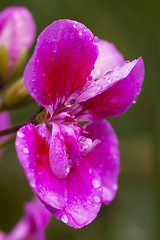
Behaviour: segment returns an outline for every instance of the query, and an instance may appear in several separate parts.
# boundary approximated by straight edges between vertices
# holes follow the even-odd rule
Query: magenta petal
[[[64,201],[66,194],[65,186],[65,182],[60,180],[55,177],[50,168],[49,159],[49,147],[51,135],[50,131],[47,128],[45,124],[38,125],[37,128],[31,123],[24,126],[17,132],[16,145],[17,154],[20,162],[24,169],[25,173],[30,185],[33,190],[42,201],[56,208],[63,208],[65,201]]]
[[[108,42],[104,40],[100,40],[98,44],[99,54],[95,64],[94,70],[92,72],[93,79],[99,78],[103,76],[106,72],[113,69],[117,66],[122,66],[124,63],[124,59],[122,54],[118,51],[114,45],[114,44]]]
[[[65,208],[61,209],[63,210],[58,210],[53,208],[49,208],[49,209],[55,216],[55,217],[64,222],[68,225],[75,228],[80,228],[88,224],[93,221],[96,217],[98,212],[99,212],[101,204],[101,192],[102,190],[101,185],[95,186],[94,183],[96,181],[101,181],[98,179],[100,179],[97,173],[96,172],[89,164],[84,158],[81,158],[79,167],[77,168],[73,168],[70,172],[65,181],[66,181],[67,195]]]
[[[144,78],[144,65],[141,56],[139,59],[131,62],[127,63],[121,67],[115,68],[112,72],[107,74],[102,78],[101,78],[95,82],[84,91],[77,99],[78,104],[72,107],[73,111],[77,117],[79,121],[90,121],[102,119],[108,117],[114,117],[119,115],[125,112],[130,106],[136,98],[140,92],[141,88]]]
[[[92,151],[87,154],[86,158],[91,166],[92,166],[99,175],[101,178],[102,186],[103,188],[102,201],[107,204],[111,202],[115,196],[118,186],[117,184],[119,171],[119,157],[118,140],[116,135],[110,124],[105,120],[103,120],[96,122],[87,124],[85,127],[85,131],[88,132],[84,135],[92,139],[92,140],[99,139],[101,142],[95,146],[95,147]]]
[[[68,20],[59,20],[54,22],[50,25],[42,32],[38,38],[34,53],[25,69],[24,74],[24,82],[26,87],[33,98],[45,107],[52,113],[57,107],[62,105],[66,101],[68,97],[74,93],[78,93],[82,88],[85,84],[89,75],[94,67],[95,62],[98,54],[98,50],[96,42],[94,41],[94,37],[90,30],[80,23],[74,21]]]
[[[71,167],[73,166],[77,166],[79,162],[80,154],[80,148],[78,144],[78,138],[80,134],[80,132],[77,137],[72,127],[60,125],[59,125],[52,123],[52,135],[50,144],[49,157],[50,167],[53,173],[58,179],[62,179],[66,177],[70,171]]]

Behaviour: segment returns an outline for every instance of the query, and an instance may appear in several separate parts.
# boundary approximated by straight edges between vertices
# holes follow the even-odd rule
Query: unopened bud
[[[30,95],[25,87],[23,82],[23,78],[21,78],[8,88],[4,95],[3,99],[2,97],[2,102],[0,107],[0,111],[11,110],[17,109],[25,106],[32,102],[34,100]]]
[[[10,7],[3,10],[5,11],[0,12],[0,87],[2,87],[5,83],[7,81],[11,78],[18,72],[20,71],[23,65],[26,58],[27,52],[30,48],[33,43],[35,36],[35,24],[31,14],[28,10],[22,7]]]

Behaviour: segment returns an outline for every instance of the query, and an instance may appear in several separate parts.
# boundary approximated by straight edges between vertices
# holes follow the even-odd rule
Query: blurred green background
[[[84,240],[96,240],[100,239],[117,240],[146,240],[159,239],[160,231],[160,121],[160,100],[159,96],[160,86],[160,26],[159,1],[139,0],[130,1],[108,0],[43,0],[0,0],[0,11],[4,8],[13,5],[21,5],[25,6],[33,13],[37,26],[37,34],[39,34],[44,28],[55,20],[62,18],[74,19],[85,24],[96,35],[100,38],[105,39],[115,44],[118,50],[122,52],[126,60],[131,60],[140,56],[144,59],[146,75],[141,95],[137,98],[137,104],[135,104],[122,116],[109,120],[112,124],[119,138],[121,157],[121,172],[119,178],[119,189],[115,200],[108,206],[103,205],[100,212],[94,222],[87,226],[79,230],[73,229],[53,218],[46,232],[47,240],[57,239]],[[19,164],[15,153],[14,144],[5,151],[0,164],[0,229],[8,232],[23,215],[23,204],[31,199],[32,192],[24,175],[23,170]],[[26,108],[21,111],[12,112],[12,123],[16,123],[28,120],[37,107],[37,103],[31,106]]]

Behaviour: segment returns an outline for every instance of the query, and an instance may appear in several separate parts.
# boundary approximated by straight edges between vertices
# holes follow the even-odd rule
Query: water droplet
[[[135,101],[134,99],[133,104],[136,104],[136,100]]]
[[[116,96],[110,99],[110,103],[117,103],[119,100],[119,98],[120,97]]]
[[[80,36],[82,36],[82,30],[80,30],[79,33]]]
[[[97,188],[101,186],[101,181],[98,179],[93,179],[92,183],[94,188]]]
[[[102,199],[98,196],[94,196],[94,201],[97,203],[99,203],[101,200]]]
[[[97,44],[99,43],[99,39],[96,35],[94,38],[94,43]]]
[[[62,222],[67,223],[68,222],[68,218],[66,214],[63,214],[60,219],[61,219]]]
[[[30,181],[30,185],[33,189],[34,188],[36,187],[35,180],[31,180],[33,181]]]
[[[68,173],[70,172],[70,168],[68,166],[66,169],[67,174]]]
[[[42,72],[42,77],[45,77],[46,73],[44,72]]]
[[[26,147],[23,149],[24,153],[29,153],[28,147],[27,149]]]
[[[23,138],[24,136],[24,135],[20,130],[19,132],[18,130],[17,135],[19,138]]]
[[[117,184],[113,184],[113,189],[116,190],[118,189],[118,185]]]
[[[89,81],[93,80],[92,79],[92,76],[90,76],[86,79]]]
[[[92,169],[89,169],[89,173],[91,174],[92,173]]]
[[[97,88],[97,90],[101,90],[102,86],[98,85]]]

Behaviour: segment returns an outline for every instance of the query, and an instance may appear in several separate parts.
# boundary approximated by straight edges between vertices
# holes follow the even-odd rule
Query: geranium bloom
[[[36,30],[34,21],[30,12],[26,9],[22,7],[10,7],[0,12],[0,51],[4,51],[2,49],[4,46],[7,51],[1,60],[1,61],[5,61],[4,60],[5,57],[7,63],[3,62],[3,68],[6,70],[3,74],[6,78],[11,74],[14,69],[19,58],[24,51],[29,49],[33,43],[33,42],[35,38],[35,30]],[[0,74],[2,74],[2,70],[1,68]],[[0,78],[2,77],[4,76],[0,76]]]
[[[90,30],[83,25],[77,22],[69,20],[60,20],[54,22],[43,31],[39,37],[37,43],[34,53],[25,69],[24,76],[24,83],[30,94],[42,105],[48,110],[48,115],[43,124],[35,126],[30,123],[24,126],[17,132],[16,147],[19,160],[23,167],[31,187],[40,199],[53,214],[57,218],[71,226],[79,228],[90,223],[96,217],[103,201],[106,204],[110,203],[113,199],[118,188],[117,181],[119,170],[119,159],[118,140],[111,126],[104,118],[116,116],[126,111],[135,99],[140,91],[144,76],[144,67],[142,58],[133,61],[125,63],[123,57],[116,49],[113,45],[105,41],[98,42],[98,38],[93,36]],[[92,121],[82,128],[78,123],[81,121]]]
[[[44,232],[45,228],[48,224],[50,219],[50,213],[39,200],[37,197],[30,202],[25,205],[25,214],[24,216],[18,223],[11,232],[7,235],[1,232],[0,233],[0,239],[3,240],[26,240],[24,239],[31,240],[45,240],[45,236]]]

